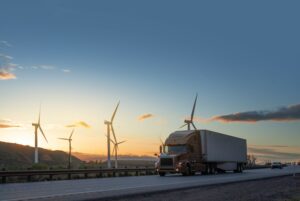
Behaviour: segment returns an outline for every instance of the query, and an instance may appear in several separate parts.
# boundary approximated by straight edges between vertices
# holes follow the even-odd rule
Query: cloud
[[[140,121],[145,121],[143,120],[148,119],[154,117],[154,115],[149,113],[148,114],[144,114],[138,117],[139,122]]]
[[[18,65],[11,62],[13,58],[13,57],[7,55],[1,54],[0,55],[0,80],[6,80],[15,79],[16,77],[16,76],[13,72]]]
[[[76,122],[73,124],[65,126],[69,128],[72,127],[78,127],[91,128],[91,126],[85,122],[83,121],[78,121],[80,122]]]
[[[56,67],[52,65],[36,65],[29,67],[32,69],[37,69],[48,70],[52,70],[56,69]]]
[[[5,80],[16,79],[16,75],[15,75],[14,71],[19,70],[27,70],[31,69],[38,70],[57,70],[67,73],[71,72],[72,71],[66,68],[60,68],[53,65],[43,64],[40,65],[24,66],[14,63],[12,61],[14,58],[11,56],[0,53],[0,80]],[[3,40],[1,41],[0,42],[0,50],[5,49],[1,47],[12,47],[12,45],[8,42]]]
[[[296,104],[298,105],[293,105],[285,107],[283,107],[273,111],[251,111],[232,114],[219,116],[216,116],[210,119],[212,121],[218,121],[227,123],[232,122],[242,122],[255,123],[259,121],[275,121],[280,122],[299,121],[300,119],[300,104]]]
[[[70,73],[71,71],[71,70],[66,68],[62,68],[52,65],[34,65],[29,67],[31,68],[29,69],[40,70],[58,70],[64,73]]]
[[[14,74],[10,72],[8,72],[4,69],[0,69],[0,80],[6,80],[15,79],[16,78],[15,74]]]
[[[21,126],[14,123],[10,120],[2,119],[0,119],[0,129],[3,128],[8,128],[19,127]]]
[[[61,69],[62,72],[66,73],[70,73],[72,71],[68,69]]]
[[[12,47],[12,46],[9,42],[5,41],[0,41],[0,45],[2,45],[6,47]]]
[[[261,160],[279,160],[284,161],[295,160],[299,160],[300,158],[300,147],[288,146],[282,146],[278,145],[272,146],[273,145],[267,146],[269,145],[264,146],[250,145],[248,147],[248,152],[256,156]]]

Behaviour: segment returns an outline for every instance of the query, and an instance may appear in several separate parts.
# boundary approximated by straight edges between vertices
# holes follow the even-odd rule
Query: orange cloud
[[[5,71],[7,70],[1,69],[0,70],[0,80],[4,80],[15,79],[16,77],[13,73],[9,72]]]
[[[13,123],[9,120],[5,120],[4,119],[0,120],[0,129],[3,128],[7,128],[20,127],[19,125]]]
[[[76,122],[73,124],[65,126],[69,128],[72,127],[78,127],[91,128],[91,126],[85,122],[83,121],[78,121],[80,122]]]
[[[146,119],[154,117],[154,115],[149,113],[148,114],[144,114],[138,117],[139,122],[140,121],[144,121]]]

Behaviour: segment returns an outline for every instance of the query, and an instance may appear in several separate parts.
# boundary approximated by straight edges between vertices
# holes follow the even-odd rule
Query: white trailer
[[[207,163],[215,163],[218,169],[227,170],[239,170],[238,164],[245,164],[247,161],[247,144],[245,139],[235,137],[208,130],[200,130],[200,143],[202,154],[203,161]]]

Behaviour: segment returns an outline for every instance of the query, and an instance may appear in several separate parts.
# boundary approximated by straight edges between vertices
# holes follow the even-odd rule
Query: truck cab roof
[[[166,140],[165,144],[168,145],[172,145],[187,144],[187,143],[189,139],[192,135],[193,134],[196,132],[200,133],[199,132],[199,130],[185,130],[183,131],[176,131],[170,134],[168,138]]]

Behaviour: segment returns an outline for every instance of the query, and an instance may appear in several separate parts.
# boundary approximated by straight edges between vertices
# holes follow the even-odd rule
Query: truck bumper
[[[160,168],[156,170],[159,174],[159,172],[170,173],[177,173],[181,172],[180,169],[176,168],[177,169],[171,168]]]

